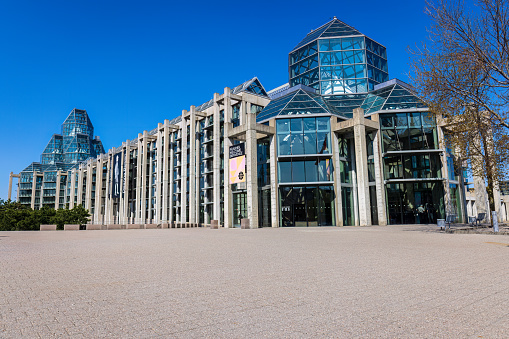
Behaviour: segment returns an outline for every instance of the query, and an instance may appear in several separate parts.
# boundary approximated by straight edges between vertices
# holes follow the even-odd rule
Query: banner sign
[[[244,182],[246,181],[246,177],[245,172],[246,168],[245,149],[244,144],[239,144],[232,146],[230,146],[229,151],[229,160],[230,180],[230,184],[234,184]]]
[[[126,150],[123,150],[123,168],[122,185],[122,198],[124,198],[125,190],[126,171]]]
[[[122,152],[118,153],[113,156],[113,160],[112,183],[112,198],[119,198],[120,196],[120,191],[121,191],[120,187],[122,183],[121,176]]]

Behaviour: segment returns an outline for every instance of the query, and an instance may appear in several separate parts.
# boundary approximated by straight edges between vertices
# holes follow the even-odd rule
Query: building
[[[69,208],[79,203],[91,211],[93,224],[162,224],[181,223],[208,224],[214,219],[225,227],[237,227],[247,218],[252,227],[368,225],[433,223],[449,214],[456,214],[459,222],[466,221],[468,212],[463,174],[454,167],[454,152],[444,144],[445,129],[436,121],[410,85],[396,79],[389,80],[386,48],[336,18],[309,33],[289,54],[289,83],[267,92],[257,77],[231,89],[227,87],[222,94],[215,93],[210,101],[183,111],[176,119],[169,120],[108,151],[66,168],[65,190],[56,200],[69,203]],[[39,205],[33,187],[31,197],[20,187],[20,197]],[[474,183],[480,190],[484,182],[474,179]],[[51,161],[51,149],[46,153]]]
[[[104,149],[99,137],[94,137],[94,129],[86,110],[73,109],[61,126],[61,134],[54,134],[43,151],[40,162],[33,162],[18,175],[11,174],[9,186],[9,200],[11,194],[13,177],[19,178],[19,188],[18,200],[21,204],[29,206],[33,209],[39,209],[45,206],[57,209],[63,208],[70,203],[70,191],[71,185],[69,172],[73,169],[77,168],[81,162],[104,153]]]

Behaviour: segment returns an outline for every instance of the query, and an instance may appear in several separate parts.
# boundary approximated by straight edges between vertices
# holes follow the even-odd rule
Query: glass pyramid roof
[[[346,119],[338,110],[319,95],[304,89],[303,86],[297,85],[292,92],[291,88],[289,93],[271,101],[257,116],[257,122],[262,122],[280,115],[298,115],[321,114],[330,114],[342,117]]]
[[[317,39],[321,37],[334,37],[347,36],[364,35],[357,30],[334,17],[334,19],[325,24],[318,28],[310,32],[292,51],[297,49],[307,44],[312,41]]]
[[[365,114],[367,114],[382,110],[390,110],[416,108],[427,108],[426,104],[412,91],[404,86],[398,80],[389,80],[390,85],[378,89],[368,94],[361,106],[364,110]]]
[[[262,96],[269,98],[269,97],[263,86],[260,82],[257,77],[255,77],[233,88],[231,91],[232,94],[237,94],[241,92],[246,92]],[[213,99],[212,99],[196,107],[196,111],[203,111],[213,106]]]

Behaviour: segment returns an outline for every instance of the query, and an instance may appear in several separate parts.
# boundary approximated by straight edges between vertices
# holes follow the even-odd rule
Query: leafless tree
[[[426,12],[433,22],[429,30],[429,41],[412,50],[412,78],[419,94],[428,104],[432,113],[436,115],[447,133],[448,140],[453,149],[457,149],[458,163],[469,162],[473,175],[485,178],[487,185],[486,189],[491,210],[495,210],[494,191],[499,181],[506,176],[509,157],[509,123],[507,119],[509,114],[509,4],[507,0],[475,0],[467,3],[463,0],[438,0],[427,2]]]

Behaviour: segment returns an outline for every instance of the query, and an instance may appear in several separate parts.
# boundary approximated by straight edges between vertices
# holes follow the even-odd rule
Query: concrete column
[[[121,192],[122,198],[122,215],[123,217],[121,223],[125,224],[129,223],[130,214],[129,207],[129,182],[130,160],[130,155],[131,149],[129,139],[125,143],[125,147],[124,151],[125,156],[125,160],[123,164],[123,173],[122,171],[123,179],[123,192]]]
[[[10,172],[9,181],[8,196],[8,200],[11,200],[12,184],[13,172]]]
[[[385,187],[382,168],[383,164],[381,144],[381,133],[379,129],[375,135],[373,148],[374,150],[375,179],[376,183],[377,208],[378,216],[378,221],[379,225],[383,226],[387,226],[387,211],[385,195]]]
[[[37,177],[36,172],[33,172],[32,181],[32,187],[31,202],[31,206],[32,210],[35,209],[35,200],[36,196],[35,195],[36,191],[36,187]],[[42,199],[42,196],[39,198]]]
[[[76,191],[75,193],[76,187],[76,176],[77,174],[75,169],[74,168],[71,172],[70,181],[71,179],[70,186],[70,192],[69,205],[69,209],[75,208],[74,207],[75,203],[74,202],[76,195]]]
[[[383,173],[383,163],[382,152],[381,131],[377,129],[374,139],[373,145],[374,163],[375,171],[376,193],[377,203],[378,221],[379,225],[383,226],[387,225],[387,211],[385,195],[385,187]],[[379,118],[378,114],[372,115],[372,120],[379,122]]]
[[[333,175],[334,173],[333,179],[334,183],[335,203],[334,202],[335,210],[335,216],[336,226],[344,226],[343,222],[342,199],[340,169],[339,151],[338,147],[339,143],[338,136],[336,133],[332,132],[332,153],[333,157],[332,159],[334,168]],[[331,127],[335,125],[334,123],[331,123]]]
[[[174,206],[174,202],[173,198],[174,194],[174,168],[176,164],[174,162],[174,155],[175,157],[173,145],[175,141],[174,133],[170,133],[170,139],[171,143],[169,143],[169,178],[167,178],[169,192],[168,196],[169,202],[168,221],[171,222],[175,221],[175,216],[173,210]],[[165,170],[164,173],[167,174],[168,170]]]
[[[144,153],[143,146],[143,134],[139,133],[138,135],[137,150],[137,160],[136,183],[136,199],[134,203],[135,215],[135,223],[138,224],[142,223],[141,216],[142,206],[143,206],[141,201],[142,197],[142,179],[143,157]]]
[[[96,182],[95,203],[95,207],[93,221],[94,224],[101,224],[103,219],[102,208],[102,200],[103,196],[102,192],[103,172],[103,160],[100,155],[97,159],[96,178]]]
[[[189,222],[193,223],[196,222],[196,183],[196,142],[195,144],[196,136],[196,119],[195,106],[191,106],[190,111],[190,133],[189,137],[190,141],[189,148],[189,174],[188,172],[189,178]]]
[[[149,181],[145,180],[146,186],[145,195],[146,193],[146,211],[148,212],[148,216],[146,219],[145,223],[149,224],[153,224],[156,215],[152,213],[152,197],[153,199],[152,188],[153,177],[154,175],[153,168],[156,164],[155,163],[157,160],[157,154],[155,162],[154,160],[153,162],[151,154],[153,146],[152,140],[148,139],[147,142],[147,157],[145,158],[148,166],[148,171],[145,177]],[[156,206],[153,207],[156,209]]]
[[[201,193],[200,186],[200,180],[201,176],[200,169],[200,157],[201,149],[200,138],[196,137],[194,139],[195,146],[194,144],[195,152],[195,167],[194,165],[195,173],[195,181],[194,194],[195,200],[194,198],[195,204],[195,222],[199,224],[200,218],[200,211],[201,207],[200,194]],[[196,131],[199,131],[199,123],[197,120],[195,124]]]
[[[85,209],[89,210],[90,212],[91,208],[91,202],[92,174],[93,170],[92,163],[88,162],[86,166],[87,175],[85,185]]]
[[[365,125],[362,122],[364,118],[364,111],[360,108],[358,108],[353,110],[354,128],[354,137],[356,160],[357,190],[358,194],[359,214],[359,226],[366,226],[371,225],[370,200],[369,199],[369,184],[367,160],[366,137]]]
[[[160,218],[161,222],[166,223],[168,222],[168,178],[169,154],[169,149],[168,145],[170,145],[169,130],[168,125],[170,121],[166,120],[164,122],[164,128],[162,133],[163,139],[161,142],[161,162],[162,160],[161,193],[162,197],[161,202],[161,214]],[[160,168],[157,172],[161,172]]]
[[[163,140],[165,137],[165,130],[162,123],[158,123],[158,128],[156,144],[157,151],[156,156],[156,188],[155,193],[156,197],[155,212],[155,219],[153,223],[157,224],[161,222],[162,218],[162,209],[161,211],[162,203],[162,185],[163,179],[162,174],[162,170],[164,167],[163,163],[163,159],[166,154],[164,148]]]
[[[437,131],[440,148],[444,150],[443,154],[441,155],[442,169],[442,177],[446,179],[443,182],[444,197],[445,213],[448,214],[455,213],[453,210],[451,200],[449,186],[449,178],[447,162],[447,153],[446,149],[447,149],[445,142],[445,138],[443,130],[440,126],[437,126]],[[475,184],[475,176],[474,178],[474,186]],[[477,195],[477,187],[476,189],[476,197]],[[447,216],[443,216],[444,218]]]
[[[224,91],[224,168],[225,166],[224,173],[224,228],[233,228],[233,199],[231,187],[229,180],[229,149],[232,144],[231,140],[228,137],[230,131],[232,127],[231,120],[232,116],[231,97],[230,99],[231,92],[230,88],[226,87]]]
[[[218,102],[220,94],[214,92],[213,131],[213,162],[212,166],[213,172],[213,198],[212,196],[213,204],[212,219],[216,220],[220,220],[220,214],[221,210],[220,201],[220,189],[221,179],[220,175],[221,163],[220,150],[221,144],[220,140],[221,136],[220,125],[220,107]],[[226,162],[225,167],[226,169]]]
[[[56,184],[56,191],[55,198],[54,209],[58,209],[59,207],[60,189],[61,171],[57,171]]]
[[[270,158],[269,166],[270,170],[271,200],[271,223],[272,227],[280,227],[280,215],[280,210],[278,198],[279,196],[278,183],[277,160],[277,138],[275,134],[270,137],[270,144],[269,148]],[[275,119],[269,121],[269,125],[275,128]]]
[[[258,188],[257,157],[257,139],[255,127],[256,121],[256,115],[250,113],[245,115],[247,124],[245,152],[246,154],[246,179],[247,193],[246,197],[247,209],[247,217],[250,221],[250,228],[259,228],[258,203]]]
[[[78,183],[77,200],[77,204],[84,206],[83,205],[83,188],[84,176],[85,172],[83,167],[80,166],[79,168]]]
[[[150,161],[147,159],[148,151],[148,132],[143,130],[142,149],[143,151],[141,155],[141,168],[139,169],[141,173],[141,190],[140,194],[141,198],[140,205],[140,223],[144,225],[147,221],[147,208],[148,210],[147,201],[147,161]]]
[[[112,164],[113,158],[111,152],[108,152],[107,157],[105,160],[107,161],[106,172],[106,182],[105,205],[105,214],[104,221],[105,219],[105,224],[113,224],[113,200],[111,197],[111,182],[112,168]]]
[[[183,116],[188,112],[183,109],[182,116],[182,120],[181,157],[181,190],[180,188],[181,194],[180,219],[181,222],[188,222],[186,213],[187,203],[186,198],[187,194],[187,179],[188,175],[187,170],[187,122]]]

